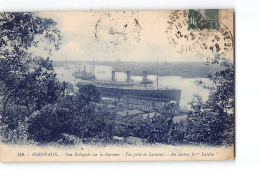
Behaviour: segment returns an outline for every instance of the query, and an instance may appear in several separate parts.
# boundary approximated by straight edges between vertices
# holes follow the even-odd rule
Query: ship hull
[[[95,77],[93,76],[81,76],[75,75],[75,78],[83,80],[95,80]]]
[[[137,97],[161,99],[168,100],[173,100],[177,102],[178,103],[180,102],[181,94],[181,90],[171,89],[163,89],[165,90],[158,89],[160,90],[152,89],[133,88],[123,87],[108,87],[106,86],[93,84],[94,85],[98,88],[102,96],[117,97],[119,98],[125,96],[135,96]],[[92,83],[78,83],[77,86],[80,87],[86,84],[90,84]]]

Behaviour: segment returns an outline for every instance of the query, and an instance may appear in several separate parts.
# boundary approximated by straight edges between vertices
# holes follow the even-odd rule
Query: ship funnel
[[[153,82],[149,80],[148,81],[147,75],[147,71],[143,71],[143,81],[141,81],[141,83],[142,85],[147,86],[149,84],[153,84]]]
[[[130,82],[130,71],[127,71],[127,82]]]
[[[147,82],[148,81],[147,78],[147,71],[143,71],[143,82]]]
[[[112,81],[115,81],[115,71],[112,71]]]

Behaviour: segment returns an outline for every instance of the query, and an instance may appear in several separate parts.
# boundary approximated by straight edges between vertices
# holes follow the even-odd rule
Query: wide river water
[[[211,81],[207,78],[183,78],[179,76],[159,76],[158,79],[158,88],[161,89],[177,89],[181,90],[181,99],[180,104],[181,108],[187,109],[191,109],[190,108],[188,104],[192,99],[194,94],[198,94],[202,96],[203,100],[207,100],[209,93],[209,91],[205,89],[201,86],[196,85],[198,81],[202,81],[204,84],[208,85],[212,85],[212,81]],[[54,67],[56,73],[59,80],[69,82],[75,85],[80,80],[75,78],[72,74],[79,69],[83,72],[84,66],[82,65],[70,65],[70,69],[66,69],[63,67]],[[104,66],[96,65],[94,68],[94,72],[97,80],[107,80],[107,81],[111,80],[112,74],[111,75],[112,70],[113,70],[111,66]],[[120,82],[124,82],[126,79],[126,73],[122,72],[116,72],[116,80]],[[157,75],[148,75],[148,79],[152,81],[153,81],[153,86],[156,87],[157,80],[156,82]],[[142,76],[137,76],[131,75],[131,79],[135,82],[139,82],[142,80]],[[88,72],[92,72],[93,70],[93,66],[89,65],[85,65]]]

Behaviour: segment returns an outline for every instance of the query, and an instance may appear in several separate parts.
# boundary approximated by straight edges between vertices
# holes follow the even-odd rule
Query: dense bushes
[[[109,113],[105,114],[97,110],[94,104],[100,100],[99,93],[96,88],[92,85],[87,85],[82,87],[76,95],[77,96],[69,96],[61,97],[56,103],[47,105],[45,106],[39,111],[32,116],[28,122],[29,124],[28,130],[30,139],[34,140],[41,143],[48,143],[58,141],[63,138],[64,140],[64,134],[73,135],[79,138],[84,142],[85,141],[93,140],[97,138],[105,138],[104,130],[106,129],[107,124],[105,123],[105,119],[109,119]],[[92,97],[90,101],[86,99],[82,102],[82,95],[89,97],[87,98]]]
[[[193,111],[189,115],[187,120],[188,122],[186,132],[187,130],[184,140],[190,143],[196,144],[201,143],[213,145],[230,145],[234,144],[234,95],[235,91],[234,78],[234,66],[231,62],[224,58],[219,55],[217,55],[215,59],[223,65],[223,70],[217,72],[213,75],[210,75],[210,79],[214,82],[214,87],[208,87],[210,94],[208,99],[206,102],[202,102],[201,96],[196,95],[194,100],[191,103]]]

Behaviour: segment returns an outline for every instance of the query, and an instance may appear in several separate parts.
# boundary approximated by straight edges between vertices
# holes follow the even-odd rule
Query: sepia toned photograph
[[[74,11],[52,12],[0,12],[0,158],[1,162],[38,162],[61,161],[164,161],[189,160],[233,160],[235,144],[235,81],[234,70],[234,10],[222,9],[190,9],[184,10],[136,11]]]

